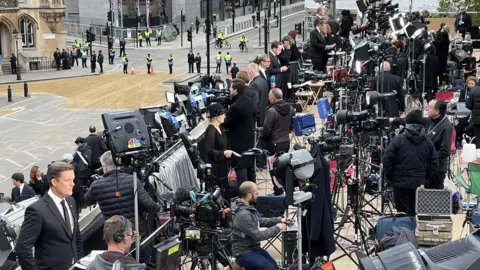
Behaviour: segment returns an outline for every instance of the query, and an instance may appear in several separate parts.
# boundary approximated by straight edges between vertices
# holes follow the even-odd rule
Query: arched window
[[[25,47],[35,47],[35,24],[29,19],[25,17],[24,17],[20,19],[20,32],[22,36],[22,46]]]

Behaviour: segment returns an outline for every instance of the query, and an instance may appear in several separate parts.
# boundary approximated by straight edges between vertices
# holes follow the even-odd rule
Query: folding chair
[[[470,219],[473,208],[470,207],[470,200],[472,194],[480,197],[480,164],[473,163],[469,163],[467,168],[468,180],[463,178],[461,175],[456,176],[456,180],[459,185],[464,188],[467,195],[467,206],[465,210],[467,210],[466,221],[469,221],[469,217]],[[463,227],[466,224],[464,223]]]

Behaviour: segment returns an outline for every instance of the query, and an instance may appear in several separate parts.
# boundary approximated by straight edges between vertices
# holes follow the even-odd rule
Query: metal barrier
[[[28,57],[27,60],[28,66],[30,71],[39,70],[43,70],[54,69],[55,67],[55,61],[53,57],[51,56],[45,56],[41,57]]]

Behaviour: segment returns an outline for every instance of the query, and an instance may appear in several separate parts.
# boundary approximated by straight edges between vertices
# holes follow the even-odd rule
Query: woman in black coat
[[[219,103],[213,103],[209,109],[209,115],[210,123],[205,132],[204,144],[206,156],[206,163],[211,164],[213,178],[218,186],[221,188],[221,192],[223,197],[228,200],[231,198],[231,193],[229,189],[228,177],[229,171],[229,159],[232,155],[232,151],[228,150],[228,141],[226,131],[220,126],[223,124],[225,117],[223,106]]]
[[[449,39],[449,26],[447,25],[443,25],[443,27],[437,32],[437,36],[434,42],[436,53],[439,59],[439,71],[438,78],[441,85],[444,80],[444,75],[446,72],[447,64],[449,49],[450,42]]]
[[[301,49],[299,49],[296,43],[297,37],[298,37],[298,33],[296,30],[292,30],[288,32],[288,36],[290,36],[291,37],[293,41],[290,45],[290,61],[299,61],[301,58],[301,53],[304,51]]]
[[[48,182],[45,176],[42,172],[42,171],[38,166],[34,166],[31,168],[30,175],[30,179],[29,184],[33,189],[35,192],[35,194],[40,196],[41,198],[48,191],[49,187]]]

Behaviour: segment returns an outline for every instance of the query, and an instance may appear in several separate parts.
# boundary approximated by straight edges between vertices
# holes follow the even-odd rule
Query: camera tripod
[[[218,268],[217,263],[220,262],[223,266],[227,266],[231,269],[234,269],[233,264],[229,258],[230,254],[228,254],[226,245],[231,244],[227,241],[224,245],[219,238],[217,231],[212,231],[202,230],[202,237],[197,242],[193,242],[192,248],[195,249],[191,254],[191,258],[192,257],[190,270],[198,269],[203,270],[217,270]],[[180,265],[178,269],[182,269],[182,265]]]

